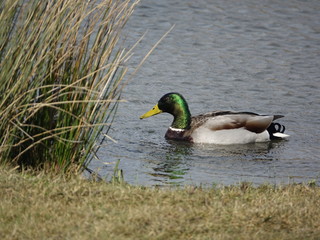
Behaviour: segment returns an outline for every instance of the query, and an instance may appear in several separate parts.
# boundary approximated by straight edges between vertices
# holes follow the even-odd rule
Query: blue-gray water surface
[[[122,97],[128,101],[120,104],[115,121],[109,134],[118,142],[106,141],[99,153],[100,161],[93,161],[90,166],[104,176],[111,175],[116,161],[120,160],[119,168],[123,169],[125,181],[131,184],[144,185],[205,185],[218,184],[227,185],[247,181],[257,184],[267,183],[280,184],[315,181],[320,184],[320,133],[319,129],[320,77],[320,1],[316,0],[297,1],[229,0],[201,0],[197,1],[185,0],[142,0],[129,21],[124,32],[128,46],[133,45],[146,31],[147,34],[134,50],[134,54],[128,62],[130,74],[150,49],[171,26],[175,25],[173,29],[148,58],[141,68],[125,88]],[[190,110],[194,115],[215,110],[250,111],[262,114],[282,114],[286,116],[278,121],[285,126],[290,138],[285,141],[243,145],[221,146],[206,144],[194,144],[166,141],[164,135],[173,118],[168,114],[162,114],[139,121],[139,116],[154,106],[162,95],[173,91],[181,92],[188,101]]]

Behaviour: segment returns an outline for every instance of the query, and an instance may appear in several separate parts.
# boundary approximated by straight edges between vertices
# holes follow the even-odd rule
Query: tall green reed
[[[124,65],[128,52],[121,45],[119,40],[121,32],[138,1],[122,0],[95,0],[91,1],[77,0],[4,0],[0,5],[0,163],[17,165],[22,168],[45,169],[45,170],[68,173],[81,171],[87,166],[95,155],[102,137],[106,135],[112,123],[116,108],[120,100],[121,88],[121,83],[127,70]]]

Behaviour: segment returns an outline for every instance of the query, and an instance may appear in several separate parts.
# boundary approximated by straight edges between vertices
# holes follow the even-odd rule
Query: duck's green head
[[[191,115],[186,101],[182,95],[178,93],[168,93],[161,97],[161,98],[155,106],[149,111],[140,117],[140,119],[143,119],[160,113],[165,112],[172,114],[174,116],[174,120],[171,126],[171,127],[176,128],[185,129],[189,127],[191,119]]]

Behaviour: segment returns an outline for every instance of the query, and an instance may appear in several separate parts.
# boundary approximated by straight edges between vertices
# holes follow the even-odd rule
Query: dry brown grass
[[[0,239],[172,239],[320,239],[320,188],[316,186],[298,185],[292,185],[279,187],[265,186],[255,188],[245,184],[240,186],[209,189],[203,189],[191,186],[180,189],[162,189],[137,187],[126,185],[114,185],[101,182],[90,182],[79,178],[65,179],[60,176],[51,177],[44,175],[33,176],[26,174],[21,174],[1,169],[0,174]]]

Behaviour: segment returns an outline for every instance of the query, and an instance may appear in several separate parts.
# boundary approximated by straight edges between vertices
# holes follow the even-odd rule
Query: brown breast
[[[175,131],[177,130],[171,130],[173,129],[169,128],[166,133],[165,136],[166,139],[173,140],[177,140],[193,142],[191,136],[188,134],[187,133],[188,130],[181,130]]]

